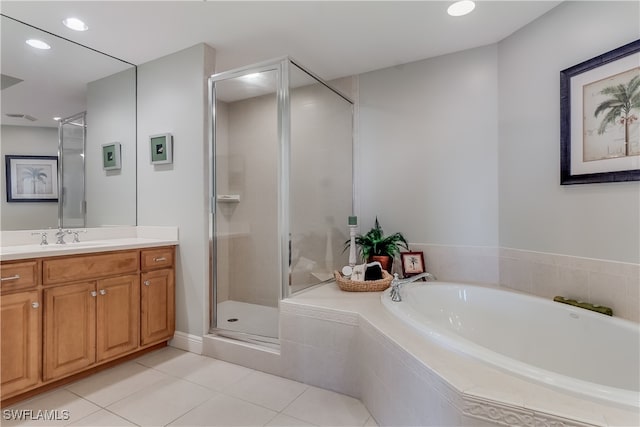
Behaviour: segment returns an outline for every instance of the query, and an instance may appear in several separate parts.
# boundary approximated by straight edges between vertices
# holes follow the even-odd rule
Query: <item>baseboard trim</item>
[[[185,333],[180,331],[176,331],[173,338],[169,342],[169,347],[170,346],[197,354],[203,354],[203,337]]]

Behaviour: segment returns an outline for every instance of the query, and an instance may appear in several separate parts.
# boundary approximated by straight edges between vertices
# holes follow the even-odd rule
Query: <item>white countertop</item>
[[[7,261],[34,258],[59,256],[122,250],[175,245],[179,244],[177,227],[116,227],[112,228],[90,228],[79,235],[81,242],[72,243],[73,237],[68,235],[64,239],[69,241],[64,244],[55,244],[55,230],[37,230],[6,232],[2,232],[2,245],[0,249],[0,261]],[[47,232],[49,245],[42,245],[33,241],[39,241],[39,237],[31,234],[35,232]]]

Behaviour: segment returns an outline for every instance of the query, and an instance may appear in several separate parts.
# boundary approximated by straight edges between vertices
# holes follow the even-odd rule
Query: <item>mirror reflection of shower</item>
[[[278,343],[278,306],[281,299],[332,278],[334,270],[347,263],[348,254],[343,252],[344,241],[348,238],[347,218],[352,215],[353,103],[287,58],[217,74],[211,78],[214,130],[213,134],[212,195],[214,212],[211,222],[212,255],[211,331],[219,335],[267,345]]]
[[[86,221],[85,188],[85,163],[86,125],[86,113],[82,112],[60,120],[59,125],[59,186],[60,190],[59,205],[59,227],[66,228],[72,228],[85,227]]]

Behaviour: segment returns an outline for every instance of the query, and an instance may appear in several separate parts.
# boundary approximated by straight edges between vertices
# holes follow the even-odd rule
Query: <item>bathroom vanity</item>
[[[1,398],[4,405],[77,378],[166,344],[173,337],[175,326],[175,247],[177,239],[149,239],[134,237],[88,242],[82,244],[50,245],[32,250],[22,250],[20,245],[3,249],[0,265],[1,278],[0,293],[1,319],[0,347],[1,351]]]

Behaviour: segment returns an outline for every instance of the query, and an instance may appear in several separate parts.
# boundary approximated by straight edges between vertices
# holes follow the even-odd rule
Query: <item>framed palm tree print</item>
[[[53,156],[12,155],[5,155],[6,177],[6,186],[7,202],[58,202],[58,158]]]
[[[403,277],[408,277],[416,275],[425,272],[425,265],[423,252],[401,252],[400,257],[401,255]],[[423,279],[425,282],[426,280],[424,277]]]
[[[560,72],[561,112],[561,185],[640,180],[640,39],[564,70]]]

